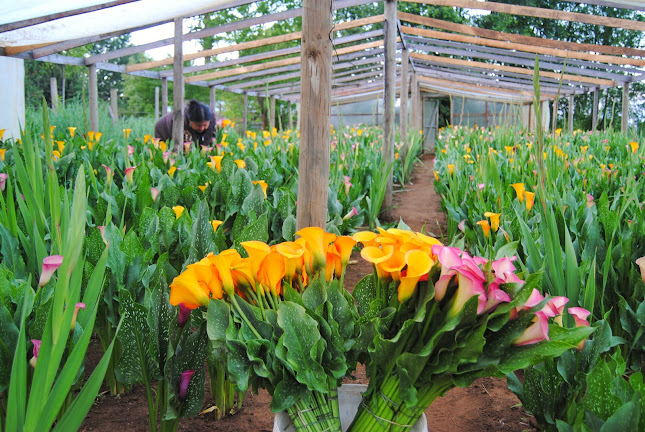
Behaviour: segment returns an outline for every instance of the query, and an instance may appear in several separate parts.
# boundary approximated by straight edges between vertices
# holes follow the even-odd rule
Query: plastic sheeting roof
[[[4,2],[0,7],[0,25],[38,18],[99,5],[105,5],[102,9],[52,20],[35,25],[0,33],[0,47],[17,47],[58,42],[152,25],[170,21],[177,17],[189,17],[231,2],[230,0],[193,0],[189,1],[165,0],[138,0],[112,6],[116,1],[80,0],[64,0],[53,2],[49,0],[36,0],[30,2],[24,7],[16,8],[14,2]]]

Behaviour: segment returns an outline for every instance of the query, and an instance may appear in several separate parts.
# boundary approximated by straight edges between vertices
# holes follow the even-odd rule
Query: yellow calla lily
[[[294,276],[301,273],[304,262],[303,258],[305,250],[303,246],[295,242],[284,242],[276,245],[276,250],[285,260],[285,276],[288,281],[293,280]]]
[[[357,242],[362,243],[364,247],[371,246],[376,246],[379,244],[375,240],[378,234],[370,231],[360,231],[353,234],[352,238]]]
[[[211,220],[210,222],[213,228],[213,231],[216,232],[218,227],[223,224],[223,221],[217,220]]]
[[[178,169],[174,166],[172,166],[167,172],[170,177],[173,178],[175,173],[177,170]]]
[[[499,228],[500,220],[501,213],[484,212],[484,216],[490,219],[491,230],[492,229],[495,233]]]
[[[530,192],[525,192],[526,202],[526,207],[527,211],[530,211],[534,204],[535,194],[536,193]]]
[[[5,160],[5,154],[7,150],[8,149],[0,149],[0,160],[4,162]]]
[[[405,261],[407,265],[406,275],[401,277],[401,281],[398,288],[398,300],[401,302],[408,300],[412,295],[419,280],[430,271],[434,262],[431,257],[427,254],[421,251],[411,250],[405,256]]]
[[[486,238],[489,238],[490,232],[490,228],[491,228],[488,221],[486,220],[481,220],[475,223],[479,225],[480,225]]]
[[[176,216],[176,219],[178,219],[183,213],[185,209],[183,206],[175,206],[171,209],[175,212]]]
[[[70,133],[70,137],[73,138],[74,138],[76,129],[78,128],[74,127],[70,127],[72,126],[68,127],[68,129]]]
[[[523,202],[524,201],[525,187],[524,183],[513,183],[515,184],[511,184],[511,185],[515,191],[519,202]]]
[[[265,198],[267,198],[267,192],[268,184],[263,180],[259,180],[257,181],[252,181],[253,184],[258,184],[261,186],[264,193]]]

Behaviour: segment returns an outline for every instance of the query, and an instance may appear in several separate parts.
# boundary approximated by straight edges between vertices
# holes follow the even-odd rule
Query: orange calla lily
[[[223,222],[223,221],[216,220],[212,220],[211,222],[212,228],[213,226],[213,231],[216,232],[217,228],[224,223]]]
[[[326,264],[326,254],[327,246],[337,237],[333,234],[327,233],[320,227],[306,227],[295,233],[305,239],[307,247],[310,251],[314,260],[313,271],[315,272],[319,269],[325,268]]]
[[[511,184],[511,185],[515,191],[519,202],[523,202],[524,200],[525,187],[524,183],[513,183],[515,184]]]
[[[272,251],[261,261],[258,276],[258,280],[264,287],[268,288],[274,296],[279,296],[282,291],[282,280],[284,277],[286,268],[283,257],[276,251]]]
[[[170,296],[170,303],[175,306],[182,303],[190,309],[194,309],[200,306],[207,306],[210,300],[210,292],[207,286],[204,282],[200,282],[198,278],[198,273],[193,269],[187,269],[174,279],[170,286],[171,291]]]
[[[347,264],[351,255],[353,247],[358,243],[352,237],[346,236],[338,236],[334,241],[334,245],[340,256],[343,267],[345,267]]]
[[[330,246],[326,255],[326,264],[325,273],[326,281],[329,282],[335,274],[339,275],[342,271],[341,259],[339,255],[334,246]]]
[[[525,192],[526,203],[526,207],[527,211],[530,211],[534,204],[535,194],[534,192]]]
[[[276,251],[285,258],[285,275],[288,281],[291,281],[294,277],[296,273],[301,273],[304,261],[303,257],[305,250],[303,246],[295,242],[284,242],[276,245]]]
[[[357,242],[362,243],[364,247],[371,246],[376,246],[379,244],[375,240],[378,235],[371,231],[360,231],[353,234],[352,238]]]
[[[405,254],[397,250],[395,250],[392,255],[389,259],[381,263],[377,264],[377,272],[380,279],[391,278],[396,281],[399,281],[401,277],[401,271],[406,266],[405,258]]]
[[[406,275],[401,277],[401,282],[398,288],[398,300],[401,302],[408,300],[412,295],[417,284],[420,278],[429,272],[434,262],[427,254],[421,251],[413,251],[408,252],[405,256],[405,261],[407,264],[407,268]]]
[[[260,241],[248,241],[244,242],[240,242],[246,251],[251,261],[251,265],[253,273],[257,275],[259,272],[260,264],[264,259],[271,251],[269,246],[265,243]]]
[[[488,221],[486,220],[482,220],[475,223],[479,225],[480,225],[486,238],[489,238],[490,232],[490,226]]]
[[[234,279],[232,273],[232,269],[241,259],[241,257],[237,251],[233,249],[229,249],[222,252],[218,255],[212,255],[208,257],[211,262],[215,267],[219,275],[219,279],[222,284],[224,292],[226,292],[228,296],[232,297],[234,295],[235,287]]]

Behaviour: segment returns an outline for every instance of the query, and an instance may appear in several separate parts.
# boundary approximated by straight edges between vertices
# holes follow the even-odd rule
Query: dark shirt
[[[184,142],[195,142],[198,146],[203,145],[211,146],[215,136],[216,118],[212,112],[209,127],[205,129],[201,134],[191,128],[187,113],[188,106],[186,105],[184,109]],[[155,125],[154,132],[155,137],[167,142],[172,139],[173,119],[173,112],[169,112],[160,118]]]

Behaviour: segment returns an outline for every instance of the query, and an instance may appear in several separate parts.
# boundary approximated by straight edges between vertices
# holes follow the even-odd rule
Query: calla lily
[[[327,233],[320,227],[306,227],[296,232],[296,235],[300,236],[305,239],[306,244],[314,260],[312,267],[313,272],[316,272],[320,269],[324,269],[326,266],[326,251],[329,244],[335,239],[335,235]]]
[[[330,246],[327,252],[326,256],[325,279],[328,283],[335,274],[340,275],[342,272],[342,267],[339,254],[333,246]]]
[[[74,138],[76,129],[78,128],[74,127],[70,127],[72,126],[68,127],[68,129],[70,133],[70,137],[73,138]]]
[[[159,195],[160,191],[157,189],[153,187],[151,187],[151,195],[153,202],[157,202],[156,201]]]
[[[454,172],[454,165],[452,164],[448,164],[447,166],[449,174],[453,174]]]
[[[170,151],[163,151],[162,155],[162,159],[164,163],[164,164],[168,163],[170,154]]]
[[[549,340],[548,331],[548,317],[542,312],[536,312],[534,322],[516,339],[511,343],[514,345],[520,346],[538,343],[543,340]]]
[[[195,372],[194,370],[185,370],[181,375],[179,382],[179,390],[178,397],[182,402],[186,399],[190,382]]]
[[[103,134],[104,133],[98,132],[97,131],[94,135],[94,139],[97,144],[100,140]]]
[[[573,308],[568,308],[568,312],[573,316],[576,327],[587,327],[591,324],[587,321],[587,317],[590,315],[590,311],[580,307],[571,307]],[[576,347],[578,351],[582,351],[584,349],[585,341],[584,339],[578,343]]]
[[[261,261],[258,273],[258,280],[263,286],[269,289],[274,296],[280,296],[282,285],[281,287],[282,280],[285,276],[286,272],[286,267],[282,256],[277,251],[272,251]]]
[[[484,216],[490,219],[491,230],[492,229],[496,233],[499,228],[499,226],[501,213],[484,212]]]
[[[6,186],[6,182],[8,178],[8,174],[4,173],[0,173],[0,191],[4,191]]]
[[[29,363],[32,368],[35,368],[37,364],[37,361],[41,344],[41,340],[34,339],[30,339],[33,345],[33,349],[32,351],[33,355]]]
[[[175,306],[181,303],[186,307],[190,309],[194,309],[200,306],[207,306],[210,300],[210,291],[205,282],[199,280],[197,270],[193,267],[189,266],[186,270],[176,277],[170,285],[171,290],[170,295],[170,303]]]
[[[594,201],[594,197],[590,194],[586,194],[586,200],[587,200],[586,204],[587,208],[589,208],[593,207],[595,203]]]
[[[388,260],[393,255],[394,251],[394,246],[388,245],[381,248],[373,246],[364,247],[361,251],[361,257],[365,260],[375,265],[379,264]]]
[[[525,187],[524,183],[513,183],[515,184],[511,184],[511,185],[515,191],[519,202],[523,202],[524,201]]]
[[[379,244],[375,240],[378,234],[370,231],[360,231],[353,234],[352,238],[356,241],[363,244],[364,247],[371,246],[376,246]]]
[[[353,206],[351,210],[343,217],[343,221],[347,221],[358,214],[358,210]]]
[[[407,264],[407,268],[405,276],[401,276],[398,291],[398,298],[399,302],[403,302],[407,300],[411,297],[420,278],[428,274],[434,262],[426,253],[418,250],[413,250],[406,253],[405,258],[405,263]]]
[[[303,257],[305,250],[302,246],[295,242],[284,242],[276,245],[276,250],[285,260],[285,276],[288,281],[291,281],[297,273],[301,273],[304,260]]]
[[[483,313],[489,312],[495,309],[500,303],[505,302],[510,302],[511,300],[510,296],[506,292],[499,288],[499,285],[492,283],[488,287],[486,295],[487,299]]]
[[[125,139],[129,138],[130,132],[131,134],[132,129],[123,129],[124,137]]]
[[[126,179],[128,182],[128,183],[132,184],[133,180],[133,175],[135,168],[136,170],[136,165],[135,167],[129,167],[125,169],[125,173]]]
[[[461,251],[458,248],[436,245],[432,247],[432,251],[436,256],[441,265],[441,271],[439,279],[435,284],[435,301],[441,301],[444,297],[449,283],[454,275],[456,275],[456,268],[463,266],[463,261],[459,255]]]
[[[178,307],[179,307],[177,323],[179,327],[183,327],[187,322],[190,316],[192,309],[188,307],[186,307],[183,303],[179,303]]]
[[[102,164],[102,167],[105,169],[106,173],[106,185],[109,187],[112,181],[113,177],[113,170],[109,167],[104,164]]]
[[[490,234],[490,230],[491,228],[488,221],[486,220],[479,220],[481,221],[477,221],[476,224],[481,226],[483,232],[485,237],[488,238],[489,238]]]
[[[204,185],[198,185],[197,187],[202,193],[206,193],[205,192],[208,186],[208,183]]]
[[[182,206],[175,206],[171,209],[175,212],[176,216],[176,220],[177,219],[182,215],[185,210],[186,209]]]
[[[221,162],[223,158],[223,156],[210,156],[211,160],[211,161],[214,165],[214,168],[218,171],[216,172],[221,173]]]
[[[246,167],[246,165],[245,161],[240,159],[233,160],[237,165],[239,169],[242,169]]]
[[[344,176],[343,185],[344,183],[346,196],[349,194],[350,189],[352,185],[351,181],[349,176]]]
[[[73,331],[75,327],[78,313],[80,309],[86,310],[86,306],[85,303],[79,302],[80,303],[76,303],[75,308],[72,319],[71,324],[70,330]]]
[[[234,267],[234,263],[239,262],[241,258],[238,252],[233,249],[228,249],[217,255],[208,257],[215,266],[219,274],[219,278],[222,284],[224,290],[229,297],[233,297],[235,289],[234,279],[232,273],[232,268]]]
[[[253,181],[253,184],[259,184],[262,188],[265,198],[267,198],[267,192],[268,184],[263,180],[259,180],[257,181]]]
[[[496,260],[492,262],[492,268],[497,278],[504,279],[507,272],[514,272],[516,269],[512,262],[516,260],[518,256],[514,256],[510,257],[504,257],[500,259]]]
[[[213,226],[213,231],[216,232],[218,227],[223,224],[223,221],[216,220],[212,220],[211,222],[212,228]]]
[[[134,146],[128,144],[127,149],[128,156],[132,156],[134,154],[135,150]]]
[[[391,279],[395,281],[400,281],[402,278],[402,271],[406,265],[405,259],[406,255],[399,250],[395,249],[391,257],[387,260],[376,265],[377,271],[377,276],[382,280],[387,279]],[[424,252],[418,251],[422,253]],[[426,256],[428,255],[424,253]]]
[[[639,143],[634,141],[633,141],[629,143],[629,145],[631,148],[632,153],[637,153],[639,147]]]
[[[171,179],[172,178],[173,178],[176,171],[177,171],[177,167],[173,166],[172,167],[171,166],[167,172]]]
[[[526,207],[527,211],[530,211],[534,205],[535,193],[526,191],[524,193],[526,200]]]
[[[44,258],[42,264],[42,269],[40,278],[39,283],[40,288],[48,283],[51,278],[54,272],[62,265],[63,259],[63,255],[53,255]]]
[[[645,256],[636,260],[635,263],[639,266],[641,275],[642,281],[645,282]]]
[[[7,149],[0,149],[0,161],[5,161],[5,156]]]
[[[334,242],[334,246],[338,252],[341,258],[341,262],[344,268],[349,261],[353,247],[356,245],[356,241],[352,237],[346,236],[338,236]]]
[[[259,241],[246,241],[240,243],[246,251],[251,261],[252,272],[255,274],[259,273],[260,264],[264,259],[271,251],[270,247],[266,243]]]

